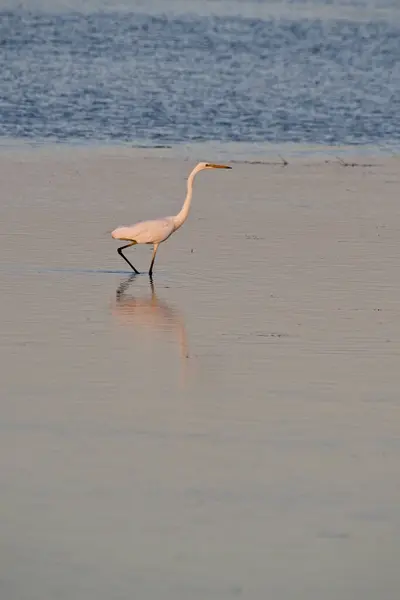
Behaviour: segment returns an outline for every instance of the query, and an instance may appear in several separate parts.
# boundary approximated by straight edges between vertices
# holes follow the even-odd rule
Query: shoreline
[[[292,163],[337,163],[342,166],[378,166],[369,161],[400,159],[400,146],[387,144],[383,146],[375,145],[345,145],[335,146],[315,144],[289,143],[275,144],[271,143],[231,142],[205,142],[162,144],[148,144],[140,142],[95,142],[77,141],[62,142],[41,140],[32,141],[20,139],[7,139],[0,140],[0,158],[12,155],[23,157],[64,158],[71,159],[71,152],[82,157],[103,157],[107,155],[111,157],[128,157],[152,159],[170,159],[190,161],[213,160],[221,160],[242,164],[262,164],[274,166],[288,166]]]

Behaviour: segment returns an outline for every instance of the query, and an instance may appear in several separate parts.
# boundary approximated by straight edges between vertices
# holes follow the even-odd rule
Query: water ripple
[[[0,93],[0,135],[16,138],[71,140],[150,141],[154,144],[201,141],[294,142],[336,144],[358,144],[400,141],[400,26],[394,22],[353,22],[337,20],[177,16],[111,13],[77,14],[50,14],[7,11],[0,14],[0,60],[2,65]]]

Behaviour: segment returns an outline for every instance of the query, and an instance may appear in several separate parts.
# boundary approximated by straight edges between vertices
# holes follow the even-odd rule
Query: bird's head
[[[230,166],[212,163],[204,162],[202,162],[197,165],[198,170],[207,169],[231,169],[231,167]]]

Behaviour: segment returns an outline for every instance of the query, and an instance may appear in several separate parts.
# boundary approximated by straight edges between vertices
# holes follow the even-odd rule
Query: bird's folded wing
[[[135,241],[142,244],[149,243],[158,243],[165,240],[173,232],[174,226],[172,219],[168,218],[162,219],[152,220],[139,222],[131,226],[121,228],[121,233],[124,239]]]

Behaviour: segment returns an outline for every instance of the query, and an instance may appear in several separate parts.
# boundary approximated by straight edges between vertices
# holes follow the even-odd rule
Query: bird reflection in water
[[[188,358],[189,354],[187,338],[184,320],[179,311],[169,306],[166,302],[159,299],[155,291],[154,283],[151,277],[149,278],[150,286],[150,294],[146,296],[135,296],[127,293],[129,289],[138,277],[134,272],[128,279],[122,281],[116,291],[116,299],[114,311],[125,324],[134,327],[138,326],[154,332],[162,331],[169,334],[172,333],[180,349],[183,379],[186,380]]]

